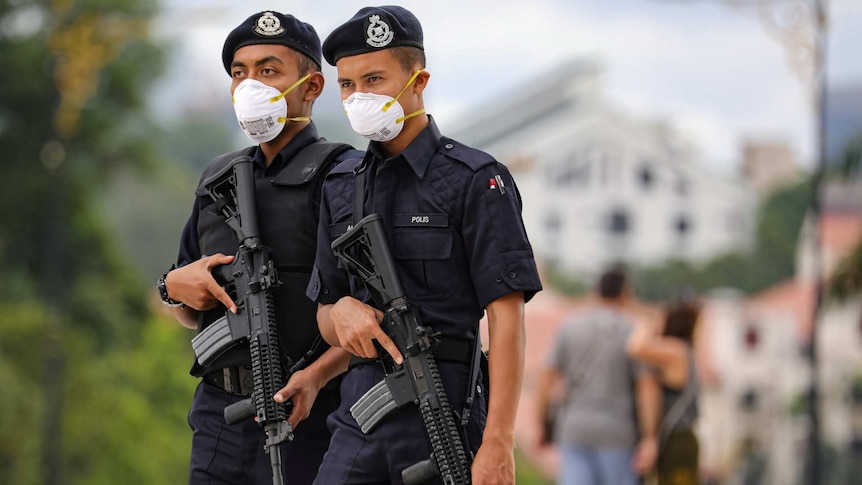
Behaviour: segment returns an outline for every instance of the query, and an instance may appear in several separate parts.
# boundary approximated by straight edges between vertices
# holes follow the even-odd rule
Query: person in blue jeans
[[[603,273],[597,288],[598,298],[596,303],[567,317],[554,341],[541,377],[537,395],[538,414],[544,423],[552,396],[557,394],[559,404],[552,432],[561,456],[561,466],[557,481],[561,485],[636,485],[640,475],[653,467],[657,450],[656,431],[661,402],[660,388],[652,373],[633,363],[626,352],[627,340],[635,325],[633,314],[628,310],[630,298],[625,272],[618,267]],[[546,444],[552,439],[543,435],[539,444]]]

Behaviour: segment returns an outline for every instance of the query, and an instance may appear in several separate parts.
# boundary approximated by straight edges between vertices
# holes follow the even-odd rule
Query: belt
[[[441,361],[461,363],[471,365],[473,361],[473,348],[474,344],[472,340],[441,336],[437,344],[432,349],[432,354],[436,361]],[[349,368],[351,369],[358,366],[373,363],[380,363],[380,358],[365,358],[352,355],[350,361]]]
[[[245,396],[251,396],[254,389],[254,382],[252,370],[246,367],[231,367],[214,370],[204,375],[203,379],[228,393]]]

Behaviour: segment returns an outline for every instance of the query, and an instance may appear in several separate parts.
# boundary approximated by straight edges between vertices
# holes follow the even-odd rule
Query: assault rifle
[[[394,410],[408,403],[418,404],[432,448],[431,458],[415,463],[401,472],[406,485],[419,484],[439,476],[446,485],[471,484],[468,457],[440,378],[432,350],[437,341],[434,332],[420,322],[415,308],[408,302],[395,269],[379,214],[371,214],[361,220],[351,229],[332,243],[332,250],[350,272],[362,279],[374,302],[384,313],[384,330],[394,342],[405,359],[399,366],[390,358],[382,358],[387,376],[367,392],[350,409],[352,415],[357,421],[363,433],[367,433]]]
[[[233,262],[213,270],[213,275],[220,284],[224,285],[238,306],[236,314],[230,312],[207,327],[191,341],[200,365],[206,366],[238,343],[248,340],[250,347],[254,389],[251,397],[224,408],[225,422],[232,424],[255,417],[266,434],[265,450],[270,456],[274,485],[283,485],[279,444],[293,439],[292,427],[287,419],[293,403],[276,403],[272,398],[286,383],[282,365],[272,290],[280,284],[273,260],[269,257],[269,251],[261,242],[257,221],[252,158],[240,155],[223,169],[204,181],[204,185],[215,206],[225,216],[226,222],[235,234],[240,246]]]

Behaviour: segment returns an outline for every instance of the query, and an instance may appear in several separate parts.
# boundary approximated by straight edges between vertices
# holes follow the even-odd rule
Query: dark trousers
[[[367,364],[349,370],[341,384],[341,406],[327,420],[332,434],[332,440],[314,484],[319,485],[344,485],[351,484],[374,485],[403,484],[400,473],[406,468],[431,456],[431,449],[428,437],[417,406],[409,404],[395,411],[367,434],[363,434],[354,418],[350,415],[349,408],[370,388],[383,378],[384,374],[379,365]],[[438,361],[438,368],[450,405],[454,411],[461,412],[466,399],[469,365]],[[467,431],[470,448],[474,454],[478,449],[486,421],[487,409],[483,389],[481,394],[476,394]]]
[[[658,459],[657,468],[659,485],[696,485],[700,483],[698,478],[699,462],[699,443],[697,437],[691,429],[687,429],[671,432],[663,449]]]
[[[245,398],[228,393],[212,384],[202,381],[196,389],[188,420],[193,433],[188,485],[272,485],[272,470],[269,457],[264,450],[265,435],[261,426],[251,419],[232,425],[225,424],[223,412],[226,406]],[[338,398],[335,391],[325,390],[320,393],[308,418],[300,423],[294,431],[294,440],[280,444],[283,475],[287,485],[309,485],[313,482],[330,440],[330,434],[326,426],[326,417],[338,406]]]

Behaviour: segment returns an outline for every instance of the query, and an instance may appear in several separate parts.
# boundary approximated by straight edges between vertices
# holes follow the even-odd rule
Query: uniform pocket
[[[393,257],[397,261],[401,278],[406,291],[412,296],[419,299],[439,299],[446,298],[452,295],[456,287],[449,280],[453,273],[451,265],[451,256],[453,243],[453,232],[451,228],[435,228],[427,227],[417,228],[396,228],[393,237]]]

